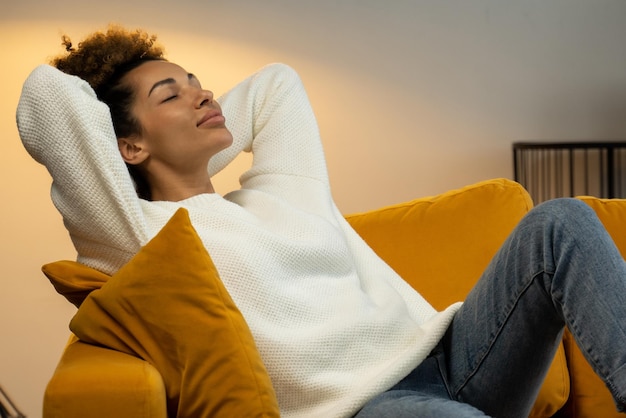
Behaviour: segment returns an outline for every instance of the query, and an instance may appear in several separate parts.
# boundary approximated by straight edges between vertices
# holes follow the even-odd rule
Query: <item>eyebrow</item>
[[[148,94],[148,98],[150,96],[155,89],[165,85],[175,84],[176,80],[173,78],[166,78],[155,83],[151,88]],[[188,73],[187,76],[188,80],[197,79],[195,75],[191,73]]]

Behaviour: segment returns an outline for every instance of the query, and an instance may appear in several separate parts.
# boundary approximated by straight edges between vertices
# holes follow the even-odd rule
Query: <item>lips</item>
[[[225,122],[225,118],[219,110],[215,109],[211,109],[206,113],[204,115],[197,123],[197,127],[206,126],[220,125]]]

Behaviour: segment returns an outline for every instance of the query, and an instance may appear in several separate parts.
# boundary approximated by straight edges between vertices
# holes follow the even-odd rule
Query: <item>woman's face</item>
[[[139,161],[126,161],[131,163],[148,162],[147,169],[155,164],[171,172],[180,174],[195,169],[205,169],[209,159],[215,154],[231,145],[233,137],[225,125],[225,119],[217,102],[213,100],[213,93],[207,90],[203,90],[198,79],[179,66],[166,61],[149,61],[130,71],[124,78],[123,82],[130,83],[135,93],[135,100],[132,111],[141,128],[141,133],[132,139],[146,152],[146,158]]]

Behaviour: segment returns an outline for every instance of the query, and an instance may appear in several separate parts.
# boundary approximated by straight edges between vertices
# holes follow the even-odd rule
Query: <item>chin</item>
[[[229,148],[233,143],[233,136],[231,132],[226,129],[227,135],[225,136],[224,145],[223,149]]]

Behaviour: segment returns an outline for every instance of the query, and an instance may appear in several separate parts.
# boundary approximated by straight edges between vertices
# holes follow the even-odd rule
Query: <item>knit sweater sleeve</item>
[[[42,65],[35,68],[24,83],[17,110],[17,125],[24,147],[35,160],[44,165],[52,176],[51,198],[61,214],[82,262],[108,273],[115,271],[129,259],[147,240],[145,223],[139,201],[127,169],[119,153],[108,107],[97,99],[89,84],[77,77],[68,75],[48,65]]]
[[[227,119],[227,124],[234,137],[233,145],[213,158],[209,166],[209,172],[213,174],[220,170],[241,152],[253,152],[253,167],[241,176],[240,181],[244,188],[257,182],[259,176],[270,175],[290,176],[308,179],[328,185],[327,170],[317,124],[305,90],[297,73],[285,64],[270,64],[240,83],[219,99]]]

